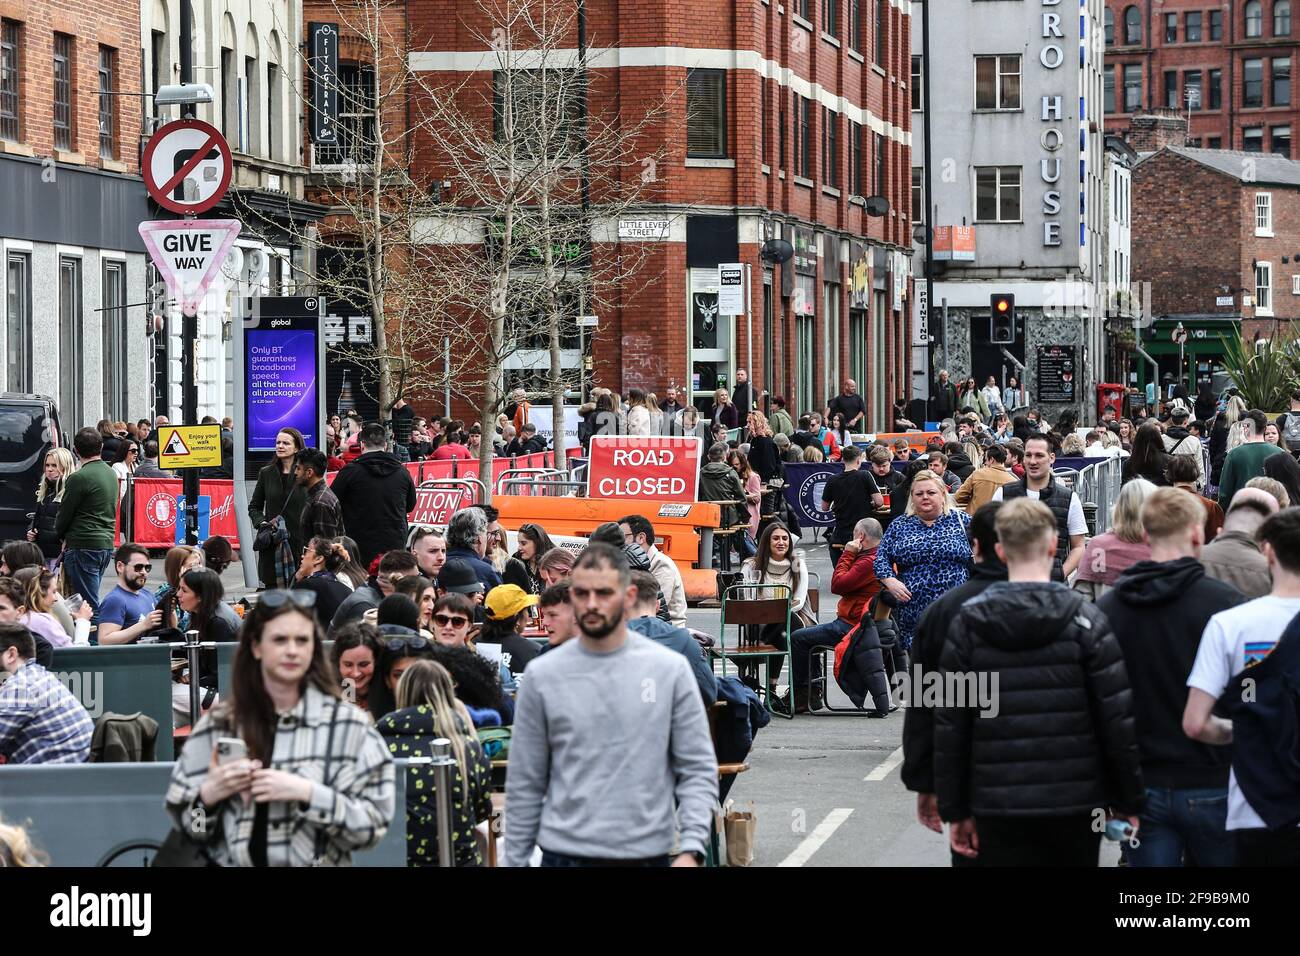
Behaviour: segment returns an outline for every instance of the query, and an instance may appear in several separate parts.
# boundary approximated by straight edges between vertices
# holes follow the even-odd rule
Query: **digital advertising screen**
[[[306,447],[319,447],[318,350],[321,346],[319,325],[313,317],[264,317],[259,327],[245,331],[246,447],[250,453],[273,452],[277,433],[288,426],[302,432]]]

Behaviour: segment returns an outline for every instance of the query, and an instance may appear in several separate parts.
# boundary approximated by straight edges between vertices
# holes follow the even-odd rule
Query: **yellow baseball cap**
[[[538,596],[527,593],[517,585],[510,584],[495,587],[488,594],[485,601],[485,607],[488,617],[493,620],[503,620],[515,616],[528,607],[535,606],[538,602]]]

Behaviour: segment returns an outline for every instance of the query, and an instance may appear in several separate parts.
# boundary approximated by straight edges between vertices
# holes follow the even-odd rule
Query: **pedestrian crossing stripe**
[[[164,455],[173,456],[186,456],[190,454],[188,447],[185,444],[179,431],[174,430],[163,452]]]

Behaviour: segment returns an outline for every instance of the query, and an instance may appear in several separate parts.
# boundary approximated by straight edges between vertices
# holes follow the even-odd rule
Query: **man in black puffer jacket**
[[[1057,539],[1056,519],[1043,503],[1021,497],[1003,505],[996,516],[997,553],[1008,565],[1008,582],[994,584],[964,605],[950,628],[941,660],[945,680],[955,691],[936,716],[935,778],[940,818],[948,822],[951,849],[986,866],[1098,865],[1100,811],[1113,808],[1137,828],[1143,793],[1129,683],[1120,648],[1105,617],[1079,595],[1050,580]],[[978,687],[978,701],[959,699]]]
[[[922,825],[936,832],[943,833],[935,792],[934,753],[935,708],[926,704],[923,691],[924,674],[941,674],[941,661],[949,627],[964,603],[987,589],[991,584],[1007,581],[1007,566],[997,557],[995,520],[1002,502],[989,502],[977,510],[968,527],[973,556],[970,576],[966,582],[945,593],[928,607],[917,625],[911,649],[913,669],[922,679],[914,681],[906,674],[907,706],[904,719],[902,780],[906,788],[917,793],[917,818]],[[953,866],[972,865],[968,858],[952,852]]]
[[[1230,585],[1209,577],[1198,559],[1203,541],[1203,509],[1196,497],[1179,488],[1161,488],[1152,493],[1142,505],[1141,521],[1151,547],[1151,559],[1130,566],[1097,605],[1113,626],[1132,682],[1135,717],[1146,795],[1139,847],[1123,850],[1131,866],[1182,866],[1185,856],[1201,867],[1234,865],[1233,839],[1226,829],[1231,748],[1212,746],[1189,738],[1182,729],[1188,681],[1205,628],[1215,614],[1244,603],[1245,597]]]
[[[416,490],[410,474],[396,457],[387,451],[387,436],[383,425],[369,424],[359,432],[363,453],[337,473],[331,488],[340,503],[344,526],[360,547],[358,562],[365,569],[376,555],[406,547],[407,516],[416,506]]]

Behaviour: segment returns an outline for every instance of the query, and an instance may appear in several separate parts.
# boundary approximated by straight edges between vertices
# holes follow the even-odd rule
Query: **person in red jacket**
[[[873,563],[884,530],[875,518],[863,518],[855,525],[852,540],[846,543],[836,566],[831,583],[831,591],[840,596],[836,618],[828,623],[800,629],[793,633],[791,644],[795,713],[805,713],[822,708],[820,691],[815,699],[810,695],[809,676],[810,655],[814,647],[835,647],[860,621],[872,599],[881,589],[881,584],[874,574]]]

